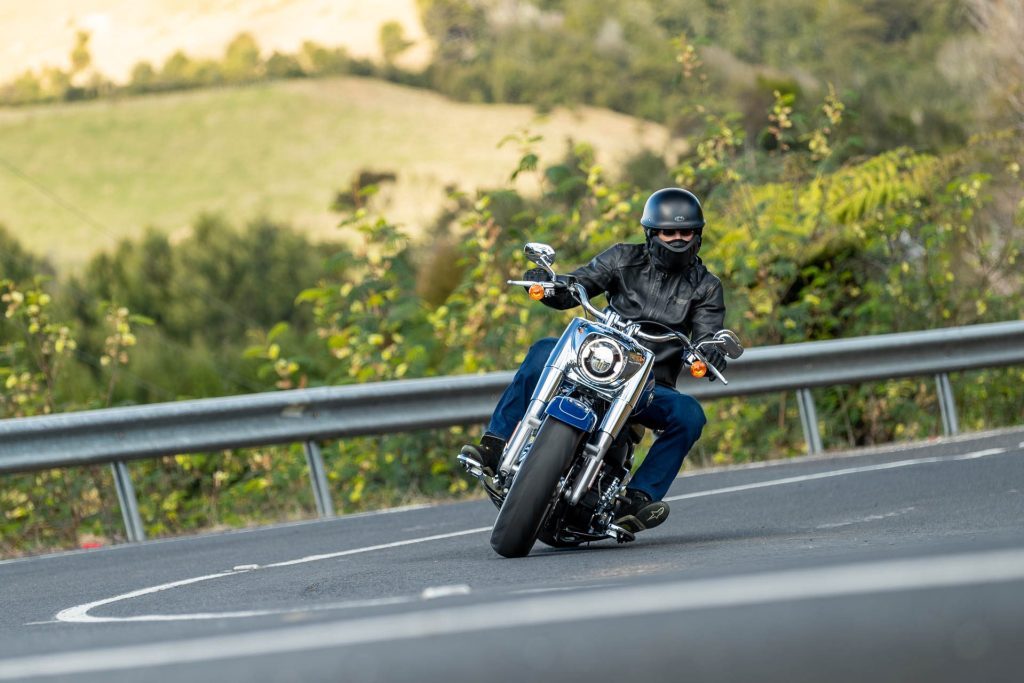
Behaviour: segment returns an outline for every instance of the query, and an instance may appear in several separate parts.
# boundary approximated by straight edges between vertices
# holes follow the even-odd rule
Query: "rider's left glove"
[[[533,268],[525,272],[523,279],[527,281],[542,282],[552,281],[548,272],[542,268]]]
[[[725,356],[716,348],[712,348],[704,352],[705,359],[718,370],[723,373],[728,365]],[[717,379],[715,375],[709,371],[708,374],[709,381],[713,382]]]

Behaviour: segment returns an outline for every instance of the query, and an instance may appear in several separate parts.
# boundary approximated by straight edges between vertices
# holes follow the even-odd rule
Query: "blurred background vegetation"
[[[235,38],[219,61],[176,54],[160,66],[138,64],[128,83],[116,84],[89,70],[88,34],[79,36],[69,69],[26,74],[0,88],[2,192],[24,194],[24,183],[81,227],[48,234],[78,256],[48,260],[29,209],[8,213],[0,232],[0,416],[7,417],[288,388],[512,369],[537,336],[558,334],[567,319],[502,285],[525,268],[520,245],[529,240],[551,243],[566,271],[618,241],[641,241],[637,219],[651,190],[680,183],[704,197],[708,224],[702,258],[727,284],[727,324],[753,346],[1021,319],[1024,188],[1021,177],[1024,118],[1024,11],[1016,4],[978,0],[797,2],[420,0],[421,21],[435,45],[430,65],[413,73],[395,64],[408,42],[396,23],[381,26],[381,61],[353,60],[342,49],[306,44],[298,54],[264,53],[250,35]],[[470,146],[474,155],[504,155],[506,179],[483,185],[469,173],[453,178],[436,203],[397,188],[414,158],[349,169],[347,176],[317,175],[302,145],[347,155],[340,130],[316,124],[316,134],[266,156],[265,140],[307,123],[308,96],[353,76],[390,84],[406,103],[428,90],[478,106],[476,119],[513,103],[544,113],[585,106],[612,109],[664,134],[622,143],[623,131],[553,140],[498,115],[492,137]],[[281,447],[172,457],[130,464],[148,534],[157,535],[307,517],[315,511],[300,449]],[[338,507],[344,512],[476,493],[453,465],[453,450],[478,427],[327,443],[325,453]],[[108,468],[94,467],[5,476],[0,483],[0,555],[124,539]],[[942,427],[931,378],[814,390],[826,447],[842,448],[939,435]],[[803,446],[793,396],[767,396],[710,403],[708,427],[688,465],[743,462],[798,454]],[[953,374],[963,430],[976,430],[1024,422],[1023,368]],[[216,200],[233,182],[268,196],[304,196],[340,226],[334,233],[303,230],[301,201],[271,215],[257,202],[226,205]],[[208,155],[151,155],[158,133],[126,138],[132,128],[191,132],[229,111],[239,112],[214,140],[197,135],[189,150],[212,149]],[[162,204],[130,182],[138,167],[180,164],[143,188],[169,198]],[[165,223],[167,212],[191,195],[209,203],[180,225]],[[416,110],[373,142],[387,150],[412,126]],[[121,173],[99,183],[89,169],[113,158]],[[133,211],[96,218],[94,196]],[[393,219],[402,199],[419,208],[417,224]],[[110,238],[110,225],[127,226],[116,246],[95,248]],[[443,133],[419,154],[445,154]],[[196,90],[197,99],[168,100],[168,90]],[[53,187],[85,188],[71,200]],[[600,148],[626,149],[612,162]]]

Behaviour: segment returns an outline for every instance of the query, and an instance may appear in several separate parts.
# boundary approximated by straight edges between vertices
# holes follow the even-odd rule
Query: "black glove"
[[[725,357],[719,349],[715,347],[711,347],[703,352],[706,359],[709,364],[714,366],[718,371],[724,373],[727,366],[727,362]],[[709,381],[714,382],[717,378],[713,373],[709,371],[708,374]]]
[[[544,282],[551,281],[551,278],[548,272],[542,268],[533,268],[526,271],[523,277],[524,280],[529,281]]]

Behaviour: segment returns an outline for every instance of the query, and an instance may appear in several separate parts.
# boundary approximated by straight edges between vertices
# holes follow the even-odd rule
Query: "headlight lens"
[[[622,373],[625,366],[623,349],[618,343],[604,337],[596,336],[582,343],[579,353],[579,365],[584,375],[594,382],[604,384],[614,382]]]

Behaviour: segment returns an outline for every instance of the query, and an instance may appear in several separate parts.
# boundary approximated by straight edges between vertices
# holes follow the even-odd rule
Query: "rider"
[[[698,258],[705,223],[699,199],[691,192],[680,188],[664,188],[653,193],[646,201],[641,220],[646,239],[644,244],[618,243],[563,278],[583,285],[591,298],[604,293],[611,308],[626,320],[654,320],[689,336],[695,344],[723,328],[725,310],[722,284]],[[634,532],[660,525],[668,516],[668,504],[662,501],[691,447],[696,443],[707,420],[697,400],[674,389],[683,364],[683,346],[679,341],[661,343],[641,342],[655,353],[654,374],[656,383],[653,401],[631,420],[661,433],[626,488],[626,500],[617,508],[615,524]],[[465,445],[461,452],[481,464],[482,469],[492,474],[497,470],[505,444],[526,411],[539,377],[557,340],[548,338],[537,341],[530,349],[508,388],[502,395],[479,445]],[[576,307],[579,302],[563,289],[542,299],[543,303],[562,310]],[[714,347],[703,353],[710,363],[722,371],[727,366],[724,356]],[[536,267],[525,274],[524,280],[543,281],[551,279],[545,270]]]

